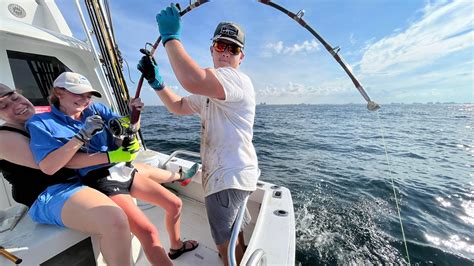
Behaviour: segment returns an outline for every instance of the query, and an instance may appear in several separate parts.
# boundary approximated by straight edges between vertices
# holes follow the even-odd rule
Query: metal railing
[[[244,214],[246,209],[247,203],[249,196],[247,196],[244,200],[240,208],[235,222],[232,231],[231,237],[228,248],[227,252],[228,254],[228,262],[230,266],[235,266],[237,265],[235,253],[236,243],[239,235],[243,220]],[[241,243],[242,245],[245,243]]]
[[[235,253],[235,250],[238,237],[242,224],[249,196],[249,194],[244,200],[240,208],[235,222],[233,227],[228,249],[228,259],[229,265],[233,266],[237,265]],[[255,265],[266,265],[266,260],[265,253],[262,249],[258,249],[253,252],[246,265],[250,266]],[[182,154],[190,156],[200,158],[200,153],[190,151],[186,150],[177,150],[170,154],[168,158],[160,167],[164,169],[169,162],[178,155]]]
[[[263,249],[256,249],[252,254],[248,260],[246,264],[246,266],[265,265],[266,265],[266,255]]]
[[[166,165],[175,157],[180,154],[182,154],[199,158],[200,157],[200,153],[184,150],[177,150],[173,152],[164,163],[159,166],[160,168],[165,169]]]

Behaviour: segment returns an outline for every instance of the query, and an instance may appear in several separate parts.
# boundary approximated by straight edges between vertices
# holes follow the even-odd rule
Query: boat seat
[[[25,214],[13,229],[5,231],[0,233],[0,245],[13,254],[23,260],[22,265],[64,265],[61,261],[66,256],[71,253],[76,257],[84,258],[82,262],[78,262],[74,265],[91,265],[91,260],[95,260],[97,265],[105,265],[105,263],[99,249],[98,237],[83,233],[75,230],[49,225],[39,224],[31,220],[28,214]],[[5,193],[0,193],[0,205],[1,209],[6,209],[17,204],[13,199],[11,195],[11,186],[3,177],[0,172],[0,189],[2,186]],[[133,262],[137,261],[143,253],[141,247],[140,243],[134,235],[132,241],[132,258]],[[148,152],[141,152],[137,161],[157,165],[156,153]],[[12,265],[12,262],[0,255],[0,266],[7,265]],[[78,252],[84,253],[84,256],[77,256]]]
[[[97,236],[93,236],[75,230],[49,225],[39,224],[31,220],[29,215],[25,213],[12,230],[8,230],[0,233],[0,245],[13,254],[23,260],[22,265],[64,265],[65,258],[70,254],[74,254],[76,258],[82,258],[74,265],[92,265],[95,261],[97,265],[106,265],[99,250],[99,240]],[[0,182],[6,192],[5,199],[2,198],[2,208],[6,209],[19,204],[14,202],[11,196],[11,188],[0,173]],[[133,261],[137,261],[141,253],[141,246],[136,237],[132,237],[132,251]],[[13,263],[0,255],[0,266],[11,266]],[[82,256],[77,256],[78,252]]]
[[[49,225],[39,224],[31,220],[28,214],[25,214],[14,228],[11,230],[0,233],[0,245],[13,254],[23,260],[23,265],[57,265],[61,265],[60,261],[64,259],[70,254],[74,254],[77,258],[82,258],[83,262],[74,265],[91,265],[94,261],[99,265],[105,265],[99,250],[99,246],[98,237],[89,235],[75,230]],[[141,251],[141,247],[139,241],[133,236],[132,247],[133,261],[137,260]],[[4,257],[0,255],[0,266],[13,264]],[[78,251],[84,256],[77,256]]]
[[[13,230],[0,233],[0,242],[4,248],[8,250],[13,254],[23,260],[23,264],[28,265],[33,265],[45,262],[63,251],[88,238],[88,235],[76,231],[49,225],[44,225],[33,222],[26,213],[18,223]],[[0,265],[11,265],[10,261],[3,257],[0,257]]]

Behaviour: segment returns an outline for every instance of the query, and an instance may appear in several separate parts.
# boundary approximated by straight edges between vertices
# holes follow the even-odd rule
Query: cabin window
[[[49,104],[47,99],[49,95],[49,91],[52,87],[53,83],[57,76],[63,72],[71,70],[55,57],[7,50],[7,53],[16,89],[17,89],[36,106],[48,106]]]

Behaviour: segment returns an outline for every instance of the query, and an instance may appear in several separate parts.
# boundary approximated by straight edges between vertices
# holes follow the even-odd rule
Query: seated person
[[[116,153],[117,146],[113,137],[107,130],[103,130],[103,124],[119,116],[109,108],[99,103],[92,103],[92,96],[101,97],[100,93],[93,89],[88,80],[82,75],[71,72],[64,72],[55,79],[51,95],[51,112],[36,115],[29,119],[26,125],[31,136],[30,147],[36,162],[44,173],[51,174],[66,166],[76,153],[84,151],[90,155],[90,162],[94,161],[95,165],[87,167],[71,166],[75,168],[80,168],[78,172],[83,183],[100,191],[111,198],[127,214],[131,231],[140,241],[150,263],[154,265],[171,265],[170,257],[175,259],[183,253],[197,248],[198,244],[195,240],[182,241],[180,237],[180,218],[182,202],[178,197],[159,184],[159,180],[169,179],[170,172],[159,169],[154,173],[155,178],[146,176],[147,170],[142,173],[139,167],[129,167],[118,162],[131,162],[139,146],[137,139],[130,142],[124,147],[120,147],[117,151],[130,151],[125,157],[123,152]],[[133,201],[132,197],[163,207],[166,213],[165,221],[170,242],[170,252],[168,257],[159,239],[157,229]],[[139,99],[133,99],[132,105],[140,110],[143,106]]]
[[[24,97],[0,82],[0,118],[6,122],[0,126],[0,169],[5,179],[12,184],[12,195],[15,201],[29,207],[29,214],[33,221],[45,224],[50,224],[100,236],[100,249],[107,264],[112,265],[128,265],[131,258],[131,246],[130,229],[126,214],[119,206],[101,192],[83,185],[79,182],[74,170],[64,168],[51,175],[44,174],[35,162],[29,146],[29,135],[24,129],[25,121],[35,114],[34,106]],[[80,154],[73,157],[71,161],[81,162]]]

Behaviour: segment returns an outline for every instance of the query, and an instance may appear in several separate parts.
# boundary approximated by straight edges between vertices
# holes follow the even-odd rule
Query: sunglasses
[[[236,45],[232,44],[225,43],[223,42],[215,41],[213,44],[213,46],[214,50],[220,53],[223,53],[226,49],[233,55],[237,55],[241,53],[242,49],[242,48]]]

